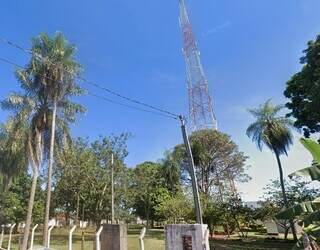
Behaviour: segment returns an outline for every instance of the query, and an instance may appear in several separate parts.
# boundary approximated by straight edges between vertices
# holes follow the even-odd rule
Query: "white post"
[[[51,232],[55,225],[53,225],[49,227],[48,232],[48,242],[46,247],[49,248],[50,248],[50,244]]]
[[[144,250],[144,241],[143,240],[145,236],[146,230],[145,226],[141,231],[140,233],[139,240],[140,246],[140,250]]]
[[[72,235],[75,229],[76,229],[76,225],[74,225],[69,232],[69,243],[68,250],[72,250]]]
[[[209,229],[207,228],[204,233],[203,242],[204,249],[209,250],[210,250],[209,237]]]
[[[34,238],[35,231],[38,226],[38,224],[36,224],[32,229],[31,237],[30,242],[30,246],[29,250],[33,250],[33,246]]]
[[[1,225],[2,230],[1,234],[0,243],[0,250],[2,248],[2,244],[4,235],[4,225]]]
[[[100,235],[102,231],[103,227],[104,226],[100,226],[100,227],[95,236],[96,236],[96,250],[101,250]]]
[[[11,249],[11,245],[12,233],[13,229],[16,225],[17,224],[13,224],[10,228],[10,230],[8,244],[7,250],[10,250]]]

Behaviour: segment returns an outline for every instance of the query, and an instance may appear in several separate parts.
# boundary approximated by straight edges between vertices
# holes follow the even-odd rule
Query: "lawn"
[[[144,240],[145,244],[145,249],[160,250],[164,250],[164,239],[163,230],[148,230]],[[51,241],[50,248],[58,250],[68,250],[68,234],[66,230],[61,230],[53,229],[51,237]],[[128,250],[139,250],[139,243],[138,238],[141,230],[128,230]],[[86,230],[85,233],[85,239],[84,250],[93,250],[94,234],[94,230]],[[79,230],[75,232],[73,238],[73,250],[81,250],[82,232],[83,231]],[[13,235],[12,248],[10,249],[18,249],[19,235]],[[36,234],[34,246],[40,245],[42,239],[40,233]],[[6,235],[4,239],[3,246],[6,247],[7,245],[8,236]]]
[[[253,240],[250,242],[243,242],[236,237],[230,240],[211,240],[211,250],[247,250],[253,249],[258,250],[271,249],[275,250],[286,249],[291,249],[293,245],[290,241],[286,242],[282,240],[276,240],[266,239],[262,237],[249,237]],[[145,239],[145,250],[164,250],[164,235],[163,230],[148,230]],[[55,229],[52,234],[51,239],[51,248],[58,250],[67,250],[68,238],[67,230]],[[138,239],[140,230],[132,230],[132,229],[128,231],[128,250],[139,250],[139,243]],[[84,250],[90,250],[94,249],[93,246],[94,234],[94,230],[85,230],[85,239]],[[82,233],[81,229],[75,232],[73,239],[73,250],[81,250]],[[19,235],[14,235],[12,249],[18,249]],[[35,245],[39,245],[41,241],[41,237],[40,233],[35,236]],[[6,247],[7,243],[7,238],[6,236],[3,246]]]

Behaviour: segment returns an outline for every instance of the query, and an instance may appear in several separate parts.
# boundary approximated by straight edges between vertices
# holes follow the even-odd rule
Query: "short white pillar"
[[[0,248],[2,248],[3,239],[4,235],[4,225],[1,225],[1,229],[2,229],[1,233],[0,244]]]
[[[11,224],[9,235],[8,245],[7,250],[10,250],[11,248],[12,233],[13,229],[16,225],[17,224],[13,224],[12,226]]]
[[[33,250],[33,246],[34,238],[35,231],[38,226],[38,224],[36,224],[32,229],[31,238],[30,242],[30,246],[29,250]]]
[[[51,232],[55,225],[53,225],[49,227],[48,232],[48,242],[46,247],[49,248],[50,248],[51,233]]]
[[[73,233],[76,228],[76,225],[74,225],[69,232],[69,243],[68,250],[72,250],[72,237]]]
[[[96,250],[101,250],[101,247],[100,236],[103,229],[103,226],[100,226],[99,230],[97,231],[95,237],[96,235]]]
[[[146,229],[144,226],[143,229],[142,229],[139,237],[140,249],[140,250],[144,250],[144,238],[146,233]]]

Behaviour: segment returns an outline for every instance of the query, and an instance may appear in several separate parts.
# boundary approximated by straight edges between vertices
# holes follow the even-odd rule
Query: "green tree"
[[[165,151],[164,159],[161,160],[162,170],[161,176],[162,175],[163,176],[165,183],[164,182],[165,187],[169,190],[172,195],[174,195],[180,191],[181,187],[181,180],[180,182],[181,176],[181,170],[180,166],[179,161],[175,156],[173,152],[169,151],[167,151],[166,153]]]
[[[293,137],[292,133],[290,129],[293,125],[293,123],[289,118],[282,117],[277,114],[285,107],[282,105],[278,105],[274,106],[271,102],[269,99],[268,101],[258,107],[259,108],[248,110],[257,120],[248,127],[246,132],[247,136],[251,138],[253,142],[255,142],[258,148],[262,150],[264,144],[275,154],[277,160],[279,172],[279,178],[281,186],[283,200],[285,207],[289,207],[288,199],[286,194],[282,167],[280,157],[283,153],[287,155],[289,148],[293,141]],[[291,222],[291,226],[293,234],[295,240],[297,240],[296,231],[292,220]]]
[[[27,78],[31,78],[38,84],[39,92],[43,95],[44,105],[51,112],[51,117],[48,129],[49,129],[50,137],[48,147],[48,162],[47,185],[47,196],[44,223],[44,228],[43,243],[47,246],[47,234],[50,208],[52,179],[52,172],[56,127],[56,123],[60,123],[60,127],[67,131],[69,123],[75,121],[76,114],[84,111],[83,107],[70,101],[71,96],[83,94],[83,90],[76,84],[75,79],[80,73],[81,69],[80,64],[76,61],[75,56],[76,48],[67,41],[61,33],[58,33],[52,38],[43,33],[32,40],[32,57],[27,68],[22,74]]]
[[[286,105],[290,110],[289,116],[293,116],[296,120],[294,124],[297,128],[302,128],[306,137],[309,137],[313,133],[320,133],[320,87],[319,83],[320,79],[320,59],[319,55],[320,51],[320,34],[316,39],[316,40],[308,42],[308,48],[303,51],[304,55],[300,60],[300,62],[303,66],[300,72],[293,75],[291,79],[287,82],[287,86],[284,95],[291,100]]]
[[[192,203],[190,199],[182,192],[180,191],[173,196],[171,196],[163,195],[161,201],[158,200],[159,202],[155,208],[155,212],[157,217],[162,219],[166,221],[166,223],[170,223],[177,224],[180,222],[184,222],[189,220],[193,210]]]
[[[124,164],[124,158],[128,155],[127,144],[128,134],[122,134],[118,136],[114,135],[106,137],[102,137],[90,144],[87,141],[80,138],[74,140],[67,146],[63,150],[57,151],[57,165],[54,176],[56,180],[54,192],[54,200],[58,210],[66,212],[67,218],[71,216],[77,220],[82,209],[84,218],[95,222],[99,226],[102,219],[110,219],[111,213],[110,204],[111,206],[111,193],[108,188],[111,186],[110,165],[111,153],[114,152],[115,157],[114,166],[115,174],[114,179],[115,195],[116,219],[130,219],[130,215],[125,213],[125,209],[126,205],[128,182],[127,170]]]
[[[208,129],[194,132],[189,138],[194,159],[195,167],[200,193],[206,196],[214,196],[218,193],[219,198],[223,201],[226,196],[230,198],[230,192],[234,194],[236,191],[234,187],[234,181],[238,181],[240,182],[247,181],[249,177],[245,172],[246,167],[245,163],[247,159],[243,152],[239,151],[238,147],[231,139],[229,135],[213,130]],[[189,170],[184,145],[177,145],[173,152],[174,158],[178,159],[182,169],[182,178],[185,185],[189,185]]]
[[[9,189],[3,196],[2,201],[3,207],[2,207],[6,222],[10,223],[14,223],[18,224],[26,218],[28,204],[29,192],[32,182],[32,178],[26,173],[21,173],[13,182],[13,183]],[[37,184],[36,193],[32,218],[34,223],[40,223],[43,217],[44,207],[44,193],[41,188],[41,184],[38,182]]]
[[[165,188],[163,186],[164,181],[161,174],[161,164],[156,163],[152,162],[145,162],[138,165],[133,169],[132,181],[130,187],[131,193],[134,198],[134,202],[133,207],[136,215],[143,219],[147,220],[147,227],[153,226],[154,220],[163,218],[157,217],[156,211],[156,207],[165,199],[170,197],[169,191]]]
[[[262,220],[265,219],[275,219],[275,217],[282,209],[285,205],[283,199],[281,185],[279,180],[272,180],[264,189],[263,200],[264,200],[261,204],[261,208],[257,211],[260,215]],[[288,206],[293,206],[300,203],[314,200],[317,196],[319,190],[311,187],[308,181],[304,180],[300,177],[295,177],[288,181],[285,181],[286,193],[288,202]],[[285,230],[285,239],[287,239],[288,232],[290,228],[290,224],[288,224],[288,220],[276,220],[279,225]]]
[[[15,134],[23,143],[25,152],[32,170],[32,184],[30,189],[30,193],[24,231],[23,242],[21,248],[22,250],[26,250],[27,246],[30,228],[32,220],[32,213],[34,205],[34,201],[39,173],[39,168],[41,164],[43,155],[44,135],[45,128],[46,126],[47,114],[41,105],[41,99],[37,92],[30,81],[26,81],[19,73],[18,70],[17,75],[23,89],[25,90],[23,94],[17,93],[12,93],[3,101],[1,103],[2,108],[11,111],[12,115],[9,119],[9,123],[12,123],[12,127]]]

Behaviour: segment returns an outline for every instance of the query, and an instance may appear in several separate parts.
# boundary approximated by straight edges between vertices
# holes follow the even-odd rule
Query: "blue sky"
[[[250,183],[239,185],[245,200],[256,200],[262,193],[262,187],[266,185],[269,179],[277,177],[276,163],[271,153],[267,151],[259,152],[245,135],[246,126],[252,121],[246,110],[259,104],[269,98],[273,98],[274,102],[284,103],[283,91],[287,80],[300,68],[298,61],[308,40],[313,39],[320,31],[320,2],[316,0],[303,1],[299,0],[245,0],[239,1],[223,0],[187,0],[192,22],[215,104],[220,130],[231,135],[233,139],[250,158],[247,164],[252,166],[248,173],[254,178]],[[83,64],[85,77],[104,86],[111,88],[121,93],[170,110],[176,113],[187,114],[187,98],[184,62],[181,51],[182,41],[178,21],[178,1],[168,0],[157,1],[145,0],[96,0],[92,1],[78,0],[33,1],[11,0],[2,3],[0,16],[1,30],[0,36],[16,42],[27,48],[30,44],[30,38],[41,32],[54,33],[60,30],[78,49],[78,59]],[[130,110],[86,95],[78,100],[89,109],[73,128],[74,135],[95,138],[99,135],[107,135],[111,133],[130,132],[135,136],[129,142],[130,154],[127,159],[127,165],[132,166],[146,160],[158,160],[165,150],[171,148],[182,141],[177,121]],[[310,157],[297,142],[288,158],[284,159],[285,174],[310,164]],[[19,88],[12,72],[12,67],[1,63],[0,68],[1,100],[11,91]],[[0,56],[24,65],[29,55],[0,43]],[[110,96],[102,91],[83,85],[96,94]],[[4,121],[7,114],[0,110],[0,121]]]

